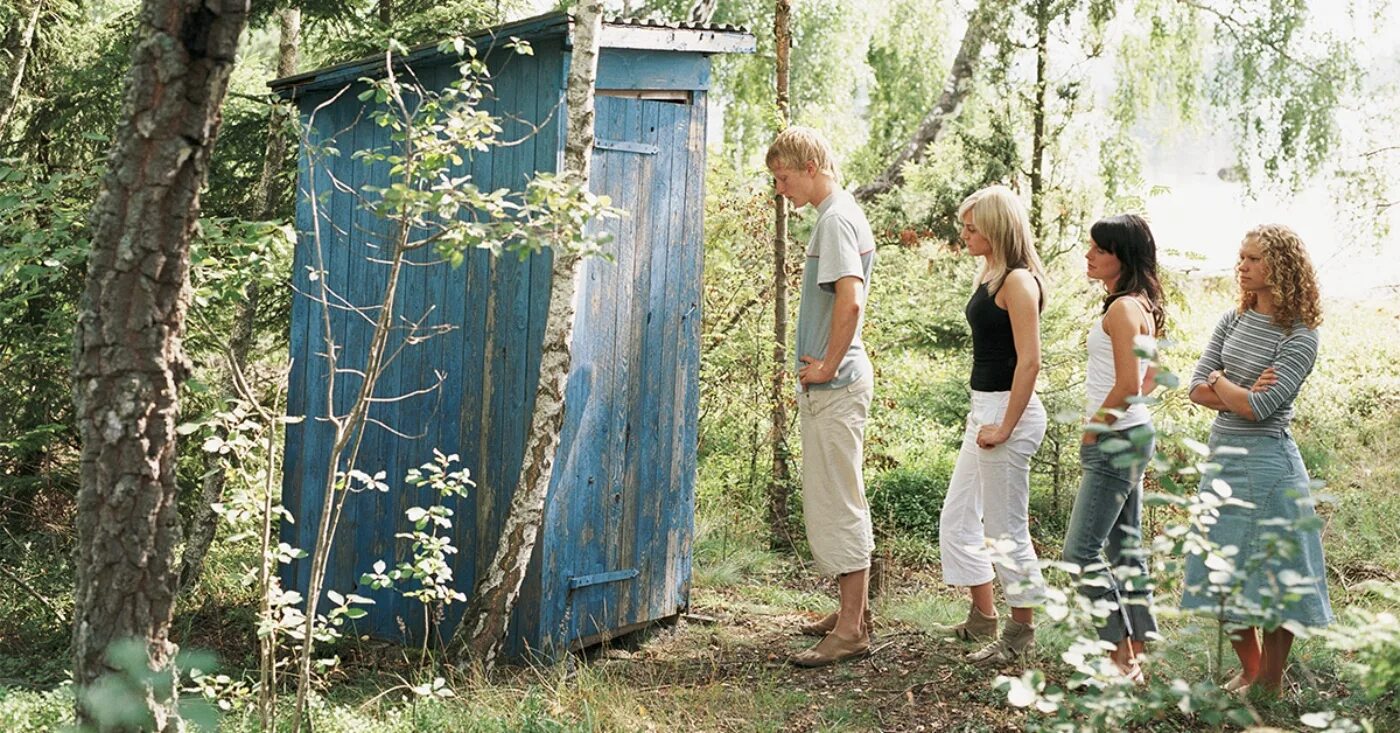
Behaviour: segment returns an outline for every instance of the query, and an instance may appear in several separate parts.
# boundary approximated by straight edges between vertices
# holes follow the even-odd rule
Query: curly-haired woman
[[[1283,225],[1264,225],[1251,230],[1242,241],[1237,268],[1241,302],[1220,320],[1192,376],[1190,397],[1193,402],[1218,411],[1210,438],[1212,461],[1220,467],[1204,476],[1200,492],[1239,501],[1222,504],[1207,534],[1213,546],[1238,548],[1228,564],[1208,568],[1202,553],[1188,556],[1183,608],[1197,608],[1219,613],[1235,628],[1230,640],[1243,668],[1225,687],[1242,693],[1253,684],[1273,693],[1279,690],[1294,634],[1281,624],[1322,627],[1333,620],[1325,579],[1323,549],[1309,490],[1310,479],[1288,428],[1294,414],[1293,401],[1313,367],[1318,347],[1317,328],[1322,321],[1315,273],[1299,236]],[[1218,479],[1230,488],[1222,491]]]

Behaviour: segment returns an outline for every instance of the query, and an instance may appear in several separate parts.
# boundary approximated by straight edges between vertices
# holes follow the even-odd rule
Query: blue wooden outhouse
[[[601,30],[592,188],[629,213],[611,228],[610,258],[592,258],[583,265],[563,430],[539,539],[510,625],[506,656],[549,658],[679,614],[689,601],[696,461],[706,103],[712,53],[753,51],[753,36],[733,27],[609,20]],[[525,258],[474,250],[459,268],[437,263],[432,251],[416,252],[400,283],[396,310],[404,318],[451,329],[425,340],[406,339],[401,328],[390,339],[396,357],[376,394],[393,400],[375,403],[356,466],[370,474],[382,470],[391,490],[352,492],[339,523],[325,588],[374,599],[358,630],[384,639],[423,638],[423,606],[392,591],[371,591],[358,581],[379,559],[391,565],[407,555],[405,510],[431,498],[401,482],[408,470],[433,459],[433,450],[458,454],[477,484],[471,495],[454,503],[455,586],[469,595],[493,555],[520,471],[534,402],[551,275],[549,253]],[[328,401],[342,414],[356,392],[372,330],[369,319],[347,308],[380,302],[386,283],[381,235],[388,229],[350,192],[387,182],[385,171],[354,159],[353,152],[388,145],[387,131],[370,120],[359,79],[384,73],[382,56],[281,79],[272,86],[314,122],[310,135],[338,149],[340,155],[322,158],[300,151],[288,414],[307,418],[287,428],[282,500],[296,521],[283,524],[282,540],[310,549],[319,520],[331,447]],[[463,168],[483,190],[521,189],[531,174],[561,169],[571,28],[568,16],[557,12],[471,35],[489,68],[495,95],[483,106],[505,126],[501,137],[518,143],[468,155]],[[424,87],[441,87],[456,78],[456,58],[431,46],[403,58]],[[340,372],[333,395],[327,395],[326,316],[338,346]],[[284,568],[284,586],[303,591],[309,583],[310,557]],[[448,638],[466,607],[458,602],[432,624]],[[317,272],[340,301],[325,309],[314,298]],[[505,46],[511,37],[529,40],[534,55],[520,55]],[[316,231],[325,263],[317,266]],[[414,393],[441,380],[441,389]]]

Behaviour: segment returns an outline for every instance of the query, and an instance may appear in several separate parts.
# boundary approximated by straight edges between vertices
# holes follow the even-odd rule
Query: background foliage
[[[955,612],[959,601],[937,590],[937,518],[967,412],[968,332],[962,313],[975,265],[958,249],[953,211],[964,196],[989,182],[1008,182],[1028,197],[1033,157],[1045,160],[1042,251],[1053,270],[1041,395],[1053,416],[1079,407],[1084,333],[1099,302],[1082,275],[1079,255],[1088,225],[1101,214],[1143,210],[1154,189],[1145,158],[1205,126],[1230,130],[1234,161],[1222,173],[1258,192],[1323,184],[1340,200],[1338,225],[1385,252],[1397,246],[1388,229],[1400,161],[1392,141],[1400,70],[1317,20],[1318,3],[1179,0],[1002,2],[1006,20],[985,52],[965,104],[898,189],[866,206],[880,243],[865,334],[879,384],[868,433],[866,474],[880,553],[896,582],[881,603],[881,614],[919,628]],[[77,449],[68,376],[72,328],[88,244],[86,219],[120,103],[136,0],[47,0],[12,121],[0,134],[0,532],[0,723],[9,730],[54,725],[71,705],[65,674]],[[745,25],[758,37],[757,54],[715,57],[714,118],[722,121],[707,173],[705,279],[695,603],[744,617],[822,608],[822,594],[801,571],[805,555],[779,559],[764,551],[772,317],[771,190],[759,157],[775,128],[771,1],[719,0],[712,21]],[[1295,727],[1304,713],[1324,709],[1400,726],[1396,695],[1399,644],[1346,631],[1392,624],[1400,601],[1390,588],[1400,577],[1400,353],[1400,302],[1380,291],[1329,299],[1319,365],[1299,400],[1295,432],[1309,469],[1335,499],[1321,509],[1334,603],[1347,610],[1336,640],[1309,640],[1299,651],[1309,681],[1293,702],[1261,711],[1265,719]],[[255,324],[254,370],[270,385],[286,356],[291,160],[279,161],[281,197],[271,221],[259,221],[254,195],[266,148],[279,2],[259,2],[233,79],[204,205],[194,270],[195,304],[186,346],[197,370],[183,400],[185,424],[209,422],[225,409],[221,359],[239,299],[251,281],[265,285]],[[851,185],[870,179],[902,147],[943,87],[971,2],[809,0],[794,4],[793,122],[819,127],[835,142]],[[409,705],[351,685],[317,703],[324,729],[589,729],[604,720],[622,728],[696,723],[674,712],[638,711],[627,691],[670,684],[612,677],[602,667],[577,674],[546,670],[524,680],[460,680],[482,705],[473,713],[439,697]],[[527,13],[524,1],[395,2],[386,25],[377,2],[304,1],[303,69],[379,52],[390,36],[411,45]],[[234,522],[224,527],[207,572],[183,606],[179,633],[217,651],[234,673],[255,666],[251,621],[257,596],[238,571],[258,552],[250,535]],[[1041,557],[1056,557],[1078,481],[1075,422],[1053,422],[1033,469],[1032,532]],[[1187,373],[1218,314],[1231,304],[1233,283],[1183,268],[1166,273],[1170,304],[1166,365]],[[737,707],[781,729],[822,694],[790,690],[760,669],[749,701],[688,699],[693,709]],[[1164,429],[1204,436],[1210,419],[1177,389],[1164,392],[1155,417]],[[187,512],[193,514],[205,465],[198,440],[182,445],[182,486]],[[1199,679],[1207,650],[1188,640],[1163,651],[1169,672]],[[0,6],[0,71],[9,72],[25,1]],[[1048,27],[1046,97],[1035,101],[1034,30],[1042,18]],[[795,214],[788,289],[795,291],[812,214]],[[627,7],[674,20],[690,11],[688,0],[658,0]],[[1354,1],[1326,8],[1362,19],[1390,12],[1387,3]],[[983,679],[957,681],[976,705],[1002,704]],[[255,729],[253,717],[230,692],[232,729]],[[1150,532],[1175,519],[1171,508],[1153,507],[1144,522]],[[1030,133],[1038,106],[1047,124],[1040,149]],[[817,723],[867,719],[830,708]],[[1229,248],[1243,232],[1202,232]],[[738,654],[717,630],[704,643]]]

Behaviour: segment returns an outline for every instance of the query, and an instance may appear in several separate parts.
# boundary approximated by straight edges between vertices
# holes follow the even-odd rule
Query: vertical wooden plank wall
[[[506,652],[516,658],[536,653],[552,658],[577,640],[607,636],[614,630],[673,615],[688,602],[697,428],[705,106],[708,60],[696,55],[605,50],[599,84],[662,86],[669,77],[691,94],[686,102],[598,96],[598,138],[655,148],[597,149],[592,187],[629,211],[628,218],[608,223],[611,260],[593,259],[583,265],[566,420],[540,539],[514,618]],[[375,406],[371,416],[389,427],[367,428],[358,468],[372,474],[384,470],[391,492],[360,492],[349,498],[326,588],[369,595],[377,602],[358,630],[384,638],[422,637],[422,606],[392,590],[372,594],[357,587],[359,576],[380,559],[391,565],[408,556],[408,542],[392,536],[407,527],[404,510],[433,501],[432,495],[403,486],[404,472],[431,459],[433,449],[459,454],[478,486],[454,507],[455,585],[468,594],[492,556],[518,478],[531,414],[550,285],[550,258],[471,251],[460,269],[434,263],[437,253],[423,249],[405,270],[396,304],[400,318],[455,329],[412,344],[401,327],[389,341],[395,359],[376,394],[388,398],[420,390],[446,375],[441,391]],[[285,495],[298,523],[283,528],[284,540],[309,549],[317,524],[331,439],[326,410],[322,307],[306,298],[319,290],[306,274],[315,257],[307,189],[311,183],[325,196],[321,219],[328,283],[353,306],[375,304],[385,291],[388,226],[346,191],[332,191],[331,177],[354,190],[387,184],[386,166],[367,168],[352,152],[389,144],[387,130],[372,123],[352,89],[318,116],[315,134],[338,135],[339,154],[314,167],[303,150],[296,261],[291,352],[295,359],[288,412],[309,417],[288,429]],[[462,167],[482,189],[521,189],[534,172],[557,170],[562,156],[565,53],[561,38],[536,39],[534,57],[501,50],[488,56],[496,92],[485,108],[502,119],[507,147],[470,155]],[[330,314],[341,360],[334,403],[343,412],[360,386],[354,371],[363,368],[373,326],[361,315],[333,307]],[[418,65],[420,79],[439,89],[457,78],[454,66],[441,58]],[[305,588],[310,562],[304,559],[282,574],[289,587]],[[632,569],[637,576],[587,584],[587,576]],[[451,633],[464,607],[449,608],[443,633]],[[303,114],[328,95],[319,91],[302,98]]]
[[[291,376],[288,407],[290,414],[305,417],[301,423],[288,427],[287,460],[284,470],[284,505],[295,516],[295,524],[281,524],[281,539],[296,548],[311,552],[319,517],[334,430],[326,420],[329,408],[325,310],[321,302],[321,277],[333,288],[343,288],[345,280],[335,254],[345,246],[345,233],[335,213],[348,206],[348,194],[334,190],[332,180],[355,145],[353,119],[344,105],[337,102],[318,111],[308,135],[314,148],[331,148],[346,154],[340,156],[303,149],[298,187],[303,196],[298,205],[298,245],[292,282],[298,292],[293,302],[294,321],[300,317],[301,327],[294,327],[289,353],[298,363]],[[286,588],[306,589],[311,564],[308,558],[279,569]],[[302,98],[301,113],[306,116],[339,89]],[[307,197],[314,195],[318,203],[314,215]]]
[[[682,205],[684,226],[683,247],[685,265],[681,304],[680,362],[677,375],[679,420],[673,431],[676,474],[673,479],[669,536],[666,554],[668,559],[665,590],[668,594],[655,611],[689,608],[692,570],[698,453],[699,382],[703,308],[703,227],[705,194],[707,106],[705,90],[697,90],[692,95],[686,130],[687,149],[686,192]]]

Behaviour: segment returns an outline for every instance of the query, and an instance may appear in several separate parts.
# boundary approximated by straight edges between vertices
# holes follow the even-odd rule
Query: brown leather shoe
[[[839,612],[832,612],[818,620],[799,626],[799,632],[803,635],[818,637],[824,637],[835,629]],[[871,611],[868,604],[863,615],[862,630],[868,635],[872,635],[873,622]]]
[[[844,639],[831,632],[813,647],[791,656],[788,661],[793,665],[806,668],[816,668],[865,657],[870,653],[870,643],[868,634],[853,640]]]

